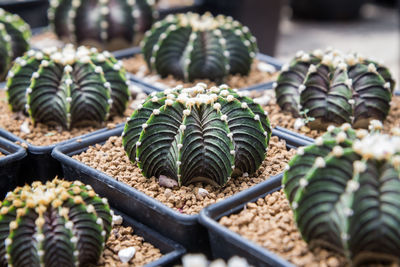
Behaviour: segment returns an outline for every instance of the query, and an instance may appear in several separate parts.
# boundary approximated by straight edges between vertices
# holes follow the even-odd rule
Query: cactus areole
[[[138,109],[133,114],[126,124],[123,134],[123,144],[130,160],[137,163],[144,176],[149,177],[163,175],[178,181],[179,185],[185,185],[199,181],[222,186],[230,179],[244,173],[252,174],[259,168],[265,157],[271,133],[271,130],[267,115],[259,105],[254,103],[250,98],[246,97],[224,85],[208,88],[203,83],[199,83],[195,87],[189,88],[178,87],[150,95]]]
[[[28,24],[27,24],[17,15],[12,14],[0,8],[0,81],[3,79],[9,68],[12,60],[20,56],[29,49],[29,39],[31,35],[30,28]]]
[[[49,125],[61,126],[67,129],[77,126],[100,125],[111,115],[123,115],[129,98],[128,83],[125,72],[122,67],[122,63],[117,61],[107,50],[99,54],[95,48],[89,49],[83,46],[76,49],[71,45],[67,45],[63,50],[52,49],[40,51],[29,50],[24,56],[17,59],[8,74],[6,89],[9,104],[13,112],[24,111],[28,112],[34,123],[38,122]]]
[[[297,225],[305,241],[312,245],[320,245],[334,249],[344,254],[356,265],[372,262],[398,261],[398,256],[400,252],[400,190],[400,137],[368,132],[364,129],[353,130],[348,123],[339,128],[331,126],[326,134],[316,140],[314,144],[298,150],[298,154],[290,161],[288,170],[284,174],[283,182],[284,190],[292,208]],[[375,125],[381,128],[383,124],[373,121]]]
[[[153,8],[154,0],[86,0],[51,0],[48,15],[50,24],[59,38],[67,42],[71,42],[76,44],[94,46],[100,49],[115,50],[124,48],[139,44],[142,39],[145,31],[150,28],[157,13]]]
[[[338,125],[349,123],[355,128],[367,128],[371,120],[377,120],[384,121],[390,111],[390,103],[395,83],[388,69],[382,65],[356,54],[344,54],[339,51],[325,51],[317,50],[311,53],[298,52],[296,56],[289,65],[284,65],[275,85],[274,83],[277,101],[282,110],[290,112],[296,117],[305,116],[313,119],[307,124],[313,129],[326,129],[330,124]]]
[[[109,207],[107,200],[98,196],[89,185],[85,185],[78,181],[71,182],[55,179],[44,184],[40,182],[35,182],[30,186],[19,187],[9,193],[1,204],[0,213],[0,266],[6,266],[23,267],[28,266],[37,267],[42,266],[46,267],[55,266],[91,266],[96,264],[101,255],[112,226],[112,212]]]
[[[221,81],[230,74],[236,74],[247,75],[251,69],[251,65],[257,51],[256,38],[250,33],[249,29],[231,18],[220,15],[214,18],[209,12],[201,16],[193,13],[168,15],[164,20],[155,23],[152,28],[146,34],[141,45],[144,57],[150,70],[155,71],[163,77],[172,75],[176,78],[187,81],[192,81],[195,79],[205,79]]]

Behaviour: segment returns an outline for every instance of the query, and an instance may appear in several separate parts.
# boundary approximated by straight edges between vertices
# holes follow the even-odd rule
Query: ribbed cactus
[[[336,51],[324,52],[317,50],[310,54],[299,52],[289,65],[285,65],[275,84],[275,89],[277,101],[282,110],[290,112],[297,117],[304,115],[316,119],[308,123],[312,129],[323,129],[332,124],[339,125],[343,123],[350,123],[356,128],[366,128],[371,120],[377,119],[383,122],[389,112],[392,93],[395,83],[386,67],[375,62],[354,54],[343,55]]]
[[[107,51],[99,53],[94,49],[90,50],[82,46],[76,49],[71,46],[67,46],[62,50],[53,49],[41,51],[29,51],[22,57],[17,59],[8,74],[7,91],[8,101],[13,112],[28,111],[33,121],[51,125],[60,125],[65,128],[77,126],[99,124],[105,121],[109,115],[123,114],[129,99],[129,91],[124,71],[120,63]]]
[[[0,81],[3,79],[9,68],[12,60],[20,56],[29,49],[29,45],[28,41],[31,35],[30,29],[29,25],[24,22],[18,15],[11,14],[0,8]]]
[[[101,0],[97,1],[87,0],[51,0],[48,15],[50,23],[58,37],[67,42],[71,42],[83,45],[95,46],[102,49],[114,50],[139,44],[140,40],[143,38],[144,32],[150,28],[153,22],[153,17],[157,12],[153,10],[154,0]]]
[[[266,114],[259,105],[254,103],[250,98],[245,97],[224,85],[217,87],[207,88],[205,84],[200,83],[192,88],[186,88],[178,87],[150,95],[145,101],[133,114],[126,124],[123,134],[123,144],[129,158],[133,162],[137,162],[145,177],[150,177],[163,175],[176,180],[181,186],[198,181],[202,181],[216,185],[224,185],[231,177],[235,177],[243,173],[252,174],[258,169],[265,157],[271,133],[270,125]]]
[[[371,261],[381,262],[387,260],[397,260],[400,252],[400,219],[400,137],[368,132],[363,129],[355,131],[346,123],[341,128],[329,127],[327,133],[316,140],[314,144],[298,150],[298,154],[289,162],[289,169],[285,172],[283,180],[284,190],[293,210],[295,220],[304,240],[311,245],[320,245],[338,250],[351,259],[355,265]],[[383,124],[373,121],[381,128]]]
[[[162,76],[172,75],[179,79],[187,81],[204,78],[212,80],[222,81],[229,74],[238,74],[247,75],[251,69],[251,65],[257,51],[256,39],[251,34],[248,28],[235,21],[230,17],[219,16],[213,17],[209,12],[201,16],[197,14],[187,13],[187,14],[168,15],[164,20],[155,23],[152,28],[146,34],[141,45],[144,57],[150,70],[154,70]]]
[[[19,187],[8,193],[5,199],[1,204],[0,215],[0,266],[43,266],[47,267],[54,266],[88,266],[95,265],[100,257],[111,230],[112,222],[112,213],[106,199],[99,197],[89,185],[83,185],[80,181],[70,182],[55,179],[44,184],[40,182],[35,182],[30,186]]]

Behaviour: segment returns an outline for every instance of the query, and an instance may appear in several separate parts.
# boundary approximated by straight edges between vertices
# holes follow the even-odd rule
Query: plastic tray
[[[5,139],[0,137],[0,151],[4,155],[0,157],[0,192],[7,192],[18,185],[21,185],[20,178],[20,172],[21,168],[20,167],[21,163],[27,155],[26,150],[19,146]],[[1,199],[6,195],[1,193],[0,197]]]
[[[163,91],[163,89],[147,82],[142,79],[131,73],[128,78],[141,88],[144,92],[149,93],[156,91]],[[117,59],[121,59],[128,58],[141,53],[141,47],[134,47],[132,48],[124,49],[122,50],[114,51],[113,54]],[[264,62],[273,66],[277,70],[281,70],[282,64],[278,60],[274,58],[264,54],[258,53],[257,58],[259,61]],[[262,83],[239,89],[250,91],[271,89],[273,82]]]
[[[100,134],[83,139],[81,142],[70,142],[62,146],[58,146],[53,150],[52,155],[55,159],[61,162],[66,178],[70,179],[75,178],[92,185],[96,191],[110,199],[110,203],[118,209],[126,213],[135,218],[140,218],[140,221],[154,229],[158,229],[160,233],[174,240],[183,245],[191,252],[200,251],[207,254],[209,250],[208,236],[205,228],[198,223],[198,215],[188,215],[180,213],[168,207],[160,202],[133,188],[107,175],[76,160],[71,158],[71,156],[81,153],[96,144],[103,144],[110,136],[120,136],[124,128],[118,128]],[[287,141],[287,146],[292,148],[307,145],[303,140],[298,140],[293,137]],[[239,198],[247,190],[235,195],[234,198]],[[273,135],[280,136],[281,132],[273,130]]]
[[[40,146],[34,145],[17,136],[6,130],[0,127],[0,137],[3,137],[14,142],[18,141],[22,143],[26,143],[28,147],[27,150],[28,154],[22,163],[21,170],[22,168],[21,175],[26,178],[29,183],[35,180],[49,179],[58,176],[62,176],[62,169],[60,163],[51,156],[51,152],[56,145],[60,145],[83,138],[103,132],[110,130],[107,128],[103,128],[93,132],[64,141],[59,143],[46,146]],[[122,127],[123,124],[120,124],[119,127]]]
[[[249,263],[255,266],[283,266],[288,267],[293,265],[289,262],[234,232],[223,226],[217,222],[221,217],[240,212],[248,202],[255,202],[258,198],[263,197],[281,188],[281,183],[282,175],[278,175],[268,180],[253,187],[251,190],[245,191],[241,197],[231,198],[208,207],[204,209],[200,212],[199,221],[202,225],[208,229],[210,244],[213,258],[221,258],[228,259],[233,256],[236,255],[246,258]]]

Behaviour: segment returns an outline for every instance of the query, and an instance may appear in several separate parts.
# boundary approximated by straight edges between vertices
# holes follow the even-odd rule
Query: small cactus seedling
[[[235,21],[230,17],[226,17],[221,15],[214,17],[209,13],[202,15],[187,13],[187,14],[168,15],[164,20],[155,23],[152,28],[146,33],[142,43],[142,49],[144,57],[150,70],[154,70],[162,76],[172,75],[177,78],[187,81],[203,78],[213,80],[221,81],[229,74],[238,74],[247,75],[251,69],[251,65],[257,51],[256,39],[251,34],[248,28]]]
[[[31,35],[30,29],[29,25],[24,22],[18,15],[11,14],[0,8],[0,81],[3,79],[9,68],[12,60],[20,56],[29,49],[29,45],[28,41]]]
[[[83,185],[80,181],[70,182],[55,179],[44,184],[40,182],[35,182],[30,186],[19,187],[8,193],[0,208],[0,224],[2,230],[0,234],[0,266],[46,266],[88,266],[95,265],[100,257],[112,227],[112,213],[106,199],[99,197],[89,185]]]
[[[154,0],[103,0],[99,1],[85,0],[51,0],[48,15],[50,23],[59,38],[67,42],[72,42],[81,45],[87,45],[109,50],[116,50],[138,44],[143,37],[145,31],[149,29],[153,22],[153,18],[157,12],[153,10]]]
[[[186,88],[178,87],[150,95],[127,122],[123,134],[123,144],[128,156],[132,162],[137,162],[145,177],[159,177],[163,175],[178,181],[179,185],[185,185],[198,181],[202,181],[212,184],[222,186],[232,177],[245,173],[252,174],[258,169],[265,157],[271,133],[270,125],[266,114],[259,105],[254,103],[250,98],[245,97],[224,85],[217,87],[207,88],[205,84],[200,83],[192,88]]]
[[[349,123],[339,127],[330,126],[327,133],[316,140],[314,144],[298,150],[298,154],[291,161],[282,181],[285,193],[293,210],[295,220],[304,240],[312,246],[321,245],[341,252],[349,258],[355,265],[371,261],[397,260],[400,252],[400,221],[400,137],[380,134],[375,132],[371,133],[364,129],[353,130]],[[382,124],[377,121],[373,121],[375,129],[382,129]]]
[[[129,97],[129,91],[124,71],[120,63],[107,51],[99,53],[94,48],[90,50],[84,47],[75,48],[69,45],[62,50],[52,49],[41,51],[28,51],[24,56],[17,59],[8,74],[7,89],[8,102],[14,112],[27,110],[33,121],[51,125],[60,125],[65,128],[86,125],[100,124],[106,120],[109,115],[121,115],[125,110]]]
[[[344,55],[337,51],[324,52],[317,50],[310,54],[300,51],[290,65],[285,65],[274,86],[278,103],[282,110],[290,112],[296,117],[301,117],[304,110],[308,110],[307,117],[315,118],[307,124],[314,129],[325,129],[331,124],[339,125],[345,123],[351,123],[354,128],[367,128],[370,121],[374,119],[384,121],[389,112],[392,93],[395,83],[386,67],[375,62],[354,54]]]

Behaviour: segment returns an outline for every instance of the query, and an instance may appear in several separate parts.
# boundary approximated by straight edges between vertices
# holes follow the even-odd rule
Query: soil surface
[[[119,181],[123,182],[148,195],[163,203],[167,206],[185,214],[197,214],[202,209],[207,206],[246,189],[267,179],[271,176],[279,174],[283,171],[291,157],[295,154],[295,150],[287,151],[285,141],[281,141],[276,137],[272,137],[270,142],[268,154],[262,165],[254,175],[238,177],[229,181],[225,187],[217,187],[201,183],[192,184],[188,186],[184,186],[171,188],[167,188],[160,185],[155,177],[149,179],[143,176],[135,164],[130,162],[124,150],[121,137],[110,137],[104,145],[98,145],[92,146],[85,152],[72,157],[78,160],[89,166],[105,173]]]
[[[265,248],[298,266],[316,267],[321,266],[333,267],[346,266],[348,263],[344,257],[337,253],[318,247],[312,250],[308,247],[307,243],[302,239],[294,221],[292,211],[286,198],[282,190],[268,195],[264,198],[259,199],[253,203],[248,203],[240,213],[222,217],[219,223],[233,231]]]
[[[152,84],[155,86],[165,89],[165,88],[174,87],[181,84],[185,87],[190,87],[195,85],[200,82],[204,82],[210,87],[217,84],[207,79],[201,80],[199,79],[189,83],[186,83],[180,80],[176,80],[173,76],[169,75],[167,78],[162,78],[155,73],[151,73],[147,67],[145,60],[141,54],[138,54],[130,58],[123,60],[124,66],[126,70],[134,74],[148,83]],[[225,83],[233,88],[243,88],[264,83],[269,82],[276,78],[277,73],[272,74],[261,70],[263,66],[265,67],[266,63],[261,62],[256,59],[252,65],[251,70],[248,76],[236,75],[229,75],[226,80]],[[273,68],[272,66],[268,65],[269,66]]]
[[[34,145],[41,146],[45,146],[58,143],[69,139],[75,137],[92,132],[104,127],[113,128],[118,124],[124,122],[128,116],[129,116],[133,113],[133,109],[129,107],[132,105],[129,104],[124,116],[115,116],[109,121],[98,127],[90,127],[74,128],[70,130],[65,130],[61,128],[53,127],[38,123],[37,125],[33,125],[30,118],[21,113],[15,113],[11,111],[8,105],[5,90],[0,90],[0,128],[3,128],[21,138]]]
[[[293,117],[290,112],[282,112],[279,106],[276,102],[273,90],[269,90],[264,93],[271,96],[269,103],[265,106],[263,108],[268,111],[271,124],[273,127],[278,126],[285,128],[290,130],[310,137],[315,138],[325,133],[325,131],[317,130],[312,130],[306,126],[299,127],[295,127],[297,118]],[[396,127],[400,127],[400,96],[393,96],[391,104],[391,109],[388,116],[384,122],[384,126],[383,133],[390,133],[391,129]]]
[[[156,248],[151,244],[147,242],[145,242],[143,238],[134,234],[134,230],[131,226],[127,227],[115,225],[111,231],[110,237],[106,243],[106,246],[97,266],[105,267],[126,266],[124,267],[133,266],[142,266],[154,261],[162,257],[160,250]],[[136,251],[133,258],[127,263],[122,263],[117,253],[122,249],[128,248],[129,247],[134,247]]]

